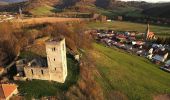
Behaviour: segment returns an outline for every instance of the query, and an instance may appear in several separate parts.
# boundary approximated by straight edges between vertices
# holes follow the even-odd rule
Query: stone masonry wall
[[[67,67],[66,50],[65,39],[62,40],[57,42],[58,41],[51,41],[46,43],[46,49],[47,55],[48,67],[40,67],[36,66],[32,67],[28,66],[24,67],[24,71],[27,78],[29,79],[33,79],[48,80],[56,81],[62,83],[64,83],[67,76]]]
[[[58,42],[52,41],[54,42],[50,42],[46,44],[46,48],[47,56],[48,64],[50,75],[51,80],[53,80],[58,81],[64,83],[65,79],[67,75],[67,66],[66,57],[66,53],[65,40],[63,39],[62,41]]]
[[[48,68],[34,67],[24,67],[24,71],[27,78],[30,79],[37,79],[46,80],[50,80],[50,77]]]

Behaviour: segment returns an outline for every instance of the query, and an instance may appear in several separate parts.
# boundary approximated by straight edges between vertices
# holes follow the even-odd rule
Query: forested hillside
[[[31,13],[29,14],[36,15],[49,15],[60,12],[73,12],[90,13],[94,12],[95,13],[99,13],[107,16],[112,17],[116,15],[128,16],[137,17],[149,16],[154,17],[170,18],[170,13],[169,15],[170,9],[170,3],[149,3],[142,1],[139,2],[135,1],[131,1],[127,2],[114,0],[28,0],[30,1],[20,3],[16,3],[3,6],[1,4],[0,9],[0,11],[13,11],[17,12],[19,6],[23,8],[24,12]],[[0,0],[0,2],[3,1],[3,4],[7,2],[11,2],[26,1],[24,0]]]
[[[143,13],[150,16],[159,17],[170,18],[170,3],[165,3],[161,4],[158,4],[153,7],[150,8],[143,11]]]

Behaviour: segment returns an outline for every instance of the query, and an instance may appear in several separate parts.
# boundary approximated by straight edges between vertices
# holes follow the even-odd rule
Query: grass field
[[[77,81],[79,77],[79,68],[77,62],[73,60],[74,59],[70,56],[67,56],[68,60],[67,58],[68,65],[67,63],[68,69],[68,75],[66,80],[64,84],[62,84],[54,82],[45,81],[37,80],[22,82],[16,82],[19,86],[19,91],[20,93],[25,95],[26,99],[31,100],[31,98],[39,98],[43,96],[57,96],[59,94],[61,97],[62,95],[62,93],[66,92],[70,86],[74,85]]]
[[[36,8],[32,10],[31,11],[32,14],[37,16],[48,15],[49,15],[55,12],[56,10],[56,8],[50,6],[44,5],[46,6],[41,6]]]
[[[170,74],[165,72],[161,70],[157,66],[153,64],[149,61],[147,59],[143,58],[133,55],[131,55],[117,49],[105,47],[105,46],[98,44],[94,44],[94,50],[91,52],[96,62],[95,63],[99,72],[101,76],[102,77],[96,76],[97,80],[103,88],[104,92],[104,93],[108,98],[108,93],[111,93],[115,91],[119,92],[125,95],[130,100],[152,100],[153,97],[157,95],[164,94],[169,94],[170,92]],[[115,96],[112,94],[111,94],[111,95]]]
[[[113,22],[103,22],[105,23],[101,22],[92,22],[88,23],[88,27],[92,29],[111,29],[119,31],[134,31],[145,32],[147,25],[145,24],[134,23],[130,22],[115,21]],[[162,36],[170,36],[170,27],[159,26],[155,25],[150,25],[150,31],[153,31],[155,33],[159,36],[159,35]],[[164,35],[161,35],[162,34]]]

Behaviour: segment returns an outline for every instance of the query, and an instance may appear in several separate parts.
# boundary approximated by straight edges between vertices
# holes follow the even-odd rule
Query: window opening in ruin
[[[55,62],[55,57],[54,60]]]
[[[44,74],[43,70],[41,70],[42,76]]]
[[[52,47],[52,51],[55,51],[56,50],[55,46],[53,49]]]
[[[31,69],[32,75],[34,74],[33,71],[33,69]]]

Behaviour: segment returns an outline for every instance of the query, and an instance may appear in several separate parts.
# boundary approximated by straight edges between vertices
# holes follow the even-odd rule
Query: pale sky
[[[170,2],[170,0],[121,0],[124,1],[141,1],[154,2]]]

